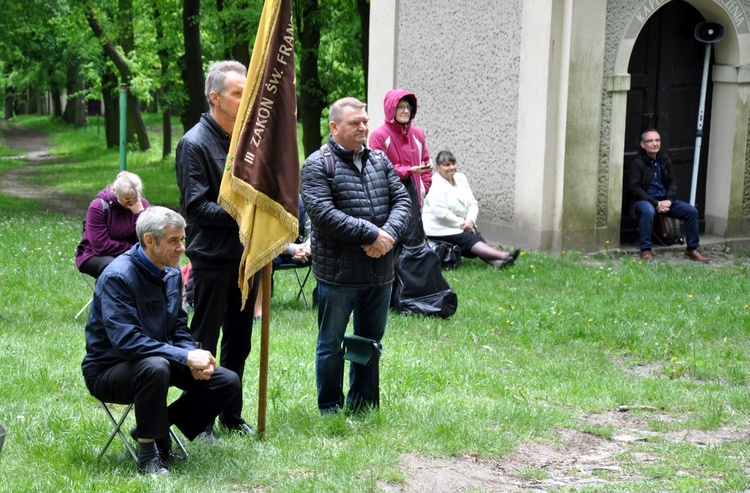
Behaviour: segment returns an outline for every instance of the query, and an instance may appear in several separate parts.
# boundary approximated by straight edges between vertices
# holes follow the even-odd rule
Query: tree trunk
[[[251,57],[250,52],[249,43],[240,43],[232,46],[231,49],[231,58],[241,63],[246,67],[249,67]]]
[[[84,99],[82,93],[84,83],[80,65],[79,60],[70,60],[67,66],[67,103],[63,115],[63,120],[71,124],[76,128],[82,128],[86,127],[86,111]]]
[[[207,102],[204,93],[204,78],[202,62],[201,44],[199,18],[200,10],[200,0],[183,0],[183,28],[185,51],[183,78],[188,96],[188,101],[184,109],[182,117],[183,129],[186,132],[200,121],[201,114],[207,111]]]
[[[39,115],[49,115],[47,104],[46,91],[33,87],[35,113]]]
[[[366,99],[368,92],[369,41],[370,11],[370,4],[369,0],[357,0],[357,6],[359,14],[362,37],[361,45],[362,63],[364,78],[364,93]]]
[[[13,87],[6,87],[5,92],[5,104],[4,119],[8,120],[9,119],[13,118],[14,114],[14,106]]]
[[[159,91],[155,91],[151,90],[151,99],[149,103],[147,103],[144,109],[144,112],[149,113],[157,113],[159,105],[158,106],[159,95]]]
[[[171,141],[172,137],[171,118],[171,111],[169,106],[163,106],[163,117],[162,121],[163,127],[163,146],[162,159],[166,159],[171,153]]]
[[[145,124],[142,117],[140,106],[138,101],[132,93],[128,92],[127,97],[127,142],[132,143],[131,135],[134,135],[140,151],[147,151],[150,147],[150,143]]]
[[[89,7],[87,14],[87,20],[95,35],[102,41],[105,52],[120,73],[123,81],[127,83],[132,79],[133,75],[126,61],[122,56],[103,30],[99,22],[96,18],[93,8]],[[128,94],[128,117],[128,132],[129,136],[133,134],[136,136],[140,150],[144,151],[150,148],[149,140],[139,107],[134,97]]]
[[[27,114],[40,114],[38,106],[38,93],[37,89],[33,86],[29,85],[26,90],[27,94]]]
[[[116,75],[111,68],[108,67],[102,77],[102,93],[103,97],[106,144],[108,148],[117,148],[119,145],[119,93],[118,80]]]
[[[135,50],[135,38],[133,26],[133,11],[132,0],[118,0],[118,10],[114,13],[116,22],[119,27],[120,34],[118,38],[122,51],[126,56]]]
[[[61,94],[59,89],[55,89],[51,91],[52,113],[53,118],[62,118],[62,103]]]
[[[320,83],[318,72],[318,56],[320,44],[320,26],[317,18],[318,6],[318,0],[301,0],[296,3],[298,15],[295,16],[295,22],[301,49],[298,57],[300,69],[299,94],[298,102],[299,116],[303,130],[303,147],[305,155],[309,155],[320,147],[322,143],[321,126],[320,121],[322,112],[326,105],[325,93]]]
[[[162,109],[162,133],[163,137],[162,146],[162,160],[171,154],[171,139],[172,135],[171,122],[171,110],[164,94],[168,91],[168,87],[169,54],[164,46],[164,29],[160,12],[158,5],[154,4],[154,15],[157,43],[160,47],[157,54],[160,61],[161,79],[161,83],[162,87],[158,90],[154,99]]]
[[[14,113],[17,115],[22,115],[26,114],[26,104],[25,99],[22,92],[17,95],[14,99]]]
[[[132,92],[128,91],[127,96],[127,135],[126,140],[128,144],[137,143],[141,151],[149,150],[150,146],[150,142],[142,116],[139,102]],[[132,0],[118,0],[118,10],[116,14],[118,23],[121,31],[119,39],[122,52],[126,54],[133,52],[135,49],[135,40],[133,25],[133,9]],[[127,84],[132,78],[132,74],[124,80]]]

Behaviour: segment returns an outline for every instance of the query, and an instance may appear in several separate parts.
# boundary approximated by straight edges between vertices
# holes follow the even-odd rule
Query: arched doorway
[[[651,16],[637,37],[627,70],[631,76],[631,88],[627,96],[626,132],[624,142],[623,203],[621,229],[621,243],[630,243],[636,240],[631,219],[631,209],[626,186],[628,165],[640,148],[640,133],[647,128],[658,128],[662,136],[662,147],[671,157],[677,178],[679,200],[689,201],[695,148],[696,131],[705,51],[706,45],[694,39],[694,27],[705,20],[700,13],[686,2],[669,2]],[[707,163],[712,91],[711,76],[708,82],[696,201],[701,220],[705,211],[706,167]]]

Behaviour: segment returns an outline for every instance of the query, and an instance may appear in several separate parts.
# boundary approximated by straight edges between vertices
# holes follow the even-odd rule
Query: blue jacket
[[[179,269],[167,267],[161,272],[139,252],[140,244],[136,244],[130,250],[116,258],[104,271],[97,283],[85,330],[87,353],[82,362],[82,370],[85,379],[88,383],[101,373],[119,362],[136,360],[151,356],[158,356],[177,363],[186,364],[188,351],[197,348],[187,325],[187,314],[182,308],[182,277]]]

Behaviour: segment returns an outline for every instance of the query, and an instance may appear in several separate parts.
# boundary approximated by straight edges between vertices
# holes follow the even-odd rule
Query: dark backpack
[[[429,239],[428,242],[440,259],[442,268],[448,270],[455,270],[462,264],[462,257],[460,249],[458,246],[442,241],[433,239]]]
[[[109,203],[105,199],[101,198],[100,199],[104,216],[104,220],[106,224],[108,219],[109,207]],[[83,253],[85,248],[82,242],[80,242],[76,248],[75,257],[77,257]],[[86,218],[82,222],[82,235],[85,231],[86,223]]]
[[[335,173],[335,159],[329,146],[327,143],[320,147],[320,151],[322,155],[327,179],[329,184],[332,183]],[[378,163],[382,165],[382,161],[380,155],[375,152],[371,152],[371,155],[374,156]]]
[[[680,222],[678,219],[669,217],[663,214],[657,214],[658,220],[653,222],[659,227],[654,227],[652,231],[652,237],[659,243],[665,246],[669,246],[679,244],[684,244],[684,238],[681,231]]]

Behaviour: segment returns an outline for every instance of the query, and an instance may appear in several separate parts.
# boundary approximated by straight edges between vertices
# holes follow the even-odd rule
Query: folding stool
[[[122,426],[134,406],[134,403],[129,403],[118,419],[116,419],[110,409],[104,401],[98,400],[103,408],[114,428],[98,456],[101,459],[116,435],[119,435],[131,455],[136,462],[138,461],[137,455],[128,438],[122,430]],[[176,434],[170,426],[169,433],[172,441],[176,443],[180,449],[185,459],[189,459],[189,454]]]
[[[307,281],[310,276],[312,263],[309,261],[303,264],[293,263],[282,263],[273,267],[273,271],[282,270],[288,270],[293,269],[298,283],[299,289],[296,298],[298,299],[302,297],[304,301],[306,308],[310,308],[304,290]],[[299,275],[299,269],[304,269],[308,269],[303,278]]]
[[[91,304],[93,300],[93,293],[95,289],[95,279],[93,284],[91,280],[92,278],[86,274],[79,272],[79,273],[82,278],[91,289],[92,295],[86,303],[78,312],[74,318],[77,319]]]

